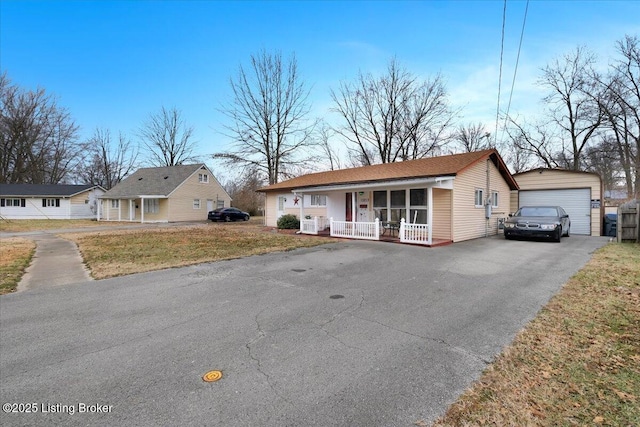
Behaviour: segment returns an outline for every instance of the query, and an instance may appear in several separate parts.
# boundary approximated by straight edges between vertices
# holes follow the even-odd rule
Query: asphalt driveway
[[[386,243],[357,241],[52,288],[39,288],[0,297],[0,392],[2,405],[1,425],[95,425],[320,426],[411,426],[419,420],[429,423],[444,411],[514,336],[607,239],[573,236],[559,244],[486,238],[432,249]],[[211,370],[222,370],[222,380],[206,383],[201,376]]]

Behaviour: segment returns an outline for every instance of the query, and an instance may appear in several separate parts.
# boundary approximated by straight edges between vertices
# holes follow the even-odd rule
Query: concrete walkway
[[[40,234],[32,238],[37,244],[36,250],[30,266],[26,270],[18,286],[18,291],[37,288],[64,285],[92,280],[75,243],[51,234]]]

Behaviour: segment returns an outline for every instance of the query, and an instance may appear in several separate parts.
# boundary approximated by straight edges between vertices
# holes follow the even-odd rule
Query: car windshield
[[[516,216],[522,216],[543,217],[553,217],[558,216],[557,208],[552,207],[522,207]]]

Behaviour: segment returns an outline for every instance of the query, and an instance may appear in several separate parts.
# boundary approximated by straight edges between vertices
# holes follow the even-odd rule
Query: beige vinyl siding
[[[433,209],[432,216],[433,222],[432,231],[434,239],[452,240],[452,232],[451,228],[452,224],[452,218],[451,214],[452,204],[452,191],[443,189],[433,188]]]
[[[497,234],[498,230],[497,222],[498,218],[507,216],[510,208],[510,188],[492,161],[482,161],[474,164],[457,175],[454,181],[453,200],[453,241],[457,242]],[[475,207],[475,189],[483,189],[485,199],[490,196],[492,191],[497,191],[499,195],[499,202],[498,207],[492,208],[492,214],[490,220],[485,220],[485,207]],[[489,168],[490,185],[487,189],[487,164]]]
[[[602,219],[604,214],[603,209],[604,203],[602,195],[602,184],[599,176],[592,173],[561,170],[543,169],[540,169],[518,174],[514,177],[518,183],[520,190],[542,190],[591,188],[591,199],[600,200],[601,208],[591,209],[591,236],[600,236]],[[517,200],[515,204],[516,210],[519,204]]]
[[[138,218],[135,219],[141,219],[141,216],[144,215],[144,222],[167,222],[168,215],[169,209],[169,199],[158,199],[158,212],[154,213],[144,212],[144,201],[136,201],[140,209],[138,211]],[[152,198],[145,198],[146,201]]]
[[[119,208],[111,208],[112,204],[111,199],[102,200],[101,220],[119,221]],[[129,200],[120,200],[120,219],[123,221],[129,221]],[[133,219],[139,219],[139,209],[135,209],[135,205],[139,205],[139,201],[134,201],[132,208],[136,211],[137,216]]]
[[[224,207],[229,207],[231,203],[231,199],[209,170],[199,169],[188,178],[175,190],[169,195],[168,208],[164,218],[171,222],[178,221],[192,221],[207,220],[207,200],[212,200],[215,209],[219,200],[224,200]],[[209,180],[207,183],[199,182],[199,174],[204,173],[209,174]],[[194,209],[194,199],[200,199],[200,209]]]
[[[84,205],[86,200],[88,200],[89,196],[89,192],[84,192],[73,196],[70,199],[70,203],[73,205]]]

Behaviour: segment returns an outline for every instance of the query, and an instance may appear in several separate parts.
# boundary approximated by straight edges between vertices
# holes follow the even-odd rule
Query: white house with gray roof
[[[164,222],[192,221],[206,220],[208,211],[221,207],[229,207],[232,199],[205,164],[192,164],[166,167],[142,168],[119,183],[99,198],[98,221]]]
[[[105,193],[105,189],[100,186],[94,185],[35,184],[0,184],[0,217],[7,219],[92,219],[96,218],[98,197]]]

